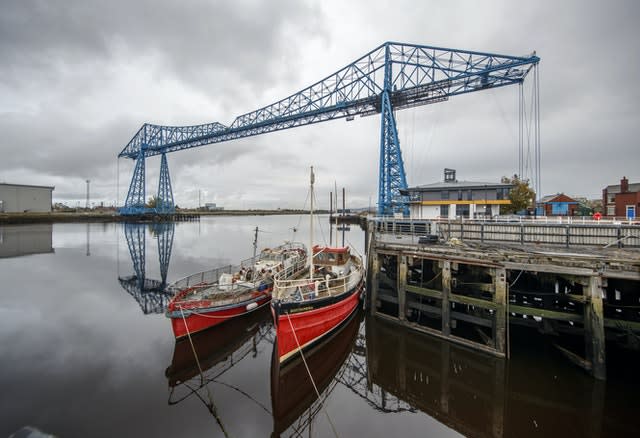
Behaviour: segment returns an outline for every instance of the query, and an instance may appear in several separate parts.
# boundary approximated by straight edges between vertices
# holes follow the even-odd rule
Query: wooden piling
[[[397,267],[398,265],[397,280],[398,306],[398,319],[402,321],[406,320],[406,315],[407,311],[406,306],[406,295],[407,273],[407,257],[402,254],[398,254],[398,260]]]
[[[602,294],[602,277],[598,275],[592,275],[589,280],[589,284],[585,291],[587,295],[585,304],[584,315],[584,321],[585,351],[587,359],[591,364],[591,370],[594,377],[601,380],[606,380],[606,370],[605,339]]]
[[[495,268],[493,271],[494,288],[493,301],[496,306],[494,314],[493,334],[494,348],[501,353],[506,353],[506,336],[507,314],[507,297],[506,268]]]
[[[442,334],[448,337],[451,333],[450,315],[451,311],[450,301],[451,289],[451,262],[448,260],[442,260],[442,300],[441,304],[442,314]]]

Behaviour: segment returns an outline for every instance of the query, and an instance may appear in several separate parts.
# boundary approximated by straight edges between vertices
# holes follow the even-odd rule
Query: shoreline
[[[99,212],[92,211],[72,212],[26,213],[0,213],[0,225],[12,225],[46,223],[84,223],[91,222],[98,223],[121,222],[161,222],[177,220],[198,220],[202,217],[215,216],[255,216],[308,214],[308,211],[300,210],[231,210],[211,211],[181,210],[175,214],[169,217],[158,215],[145,215],[125,216],[119,215],[113,211]],[[328,214],[328,211],[319,211],[320,214]]]

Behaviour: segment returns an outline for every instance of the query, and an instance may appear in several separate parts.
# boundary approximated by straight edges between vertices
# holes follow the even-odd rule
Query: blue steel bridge
[[[175,208],[166,154],[178,151],[341,118],[352,119],[356,116],[380,115],[378,215],[408,214],[407,200],[399,191],[408,187],[394,113],[397,110],[445,101],[453,96],[516,84],[522,85],[527,75],[533,68],[536,73],[534,83],[537,91],[537,67],[540,59],[534,54],[526,56],[515,56],[393,42],[386,42],[334,73],[302,90],[269,105],[236,117],[229,126],[216,122],[192,126],[164,126],[145,123],[119,154],[117,158],[129,158],[136,161],[125,204],[120,210],[122,215],[153,214],[172,214]],[[145,158],[161,154],[161,164],[156,207],[152,209],[145,207]],[[535,137],[539,140],[538,97],[534,97]],[[534,181],[539,184],[539,145],[537,139],[534,154],[536,164]],[[523,92],[520,86],[520,122],[522,126]],[[521,176],[523,155],[521,143],[520,168]],[[521,142],[523,130],[521,125],[520,136]]]

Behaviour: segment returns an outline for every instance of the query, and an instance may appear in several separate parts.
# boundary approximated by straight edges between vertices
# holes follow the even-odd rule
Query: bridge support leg
[[[138,285],[141,289],[144,283],[145,277],[146,254],[145,235],[146,225],[142,224],[124,223],[124,232],[126,239],[128,248],[131,258]]]
[[[400,194],[400,189],[406,189],[407,185],[404,167],[393,109],[390,100],[388,91],[385,90],[382,94],[381,111],[381,126],[379,184],[378,215],[382,216],[397,213],[401,213],[405,216],[409,216],[409,211],[406,197]]]
[[[172,249],[175,227],[175,222],[163,222],[158,224],[159,228],[157,236],[158,240],[158,250],[160,269],[162,287],[166,286],[166,282],[168,270]]]
[[[163,214],[170,214],[175,212],[175,208],[169,171],[167,162],[166,153],[162,153],[159,182],[157,195],[156,212]]]
[[[145,156],[142,147],[136,159],[136,163],[124,207],[120,209],[120,214],[127,215],[132,215],[144,213],[145,207]]]

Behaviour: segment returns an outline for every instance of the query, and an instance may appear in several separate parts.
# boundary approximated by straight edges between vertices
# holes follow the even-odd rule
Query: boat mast
[[[314,192],[313,188],[314,184],[314,179],[315,179],[313,171],[313,166],[311,166],[310,177],[310,247],[309,245],[310,251],[310,255],[309,259],[310,263],[310,279],[313,280],[314,269],[313,256],[313,237],[314,239],[313,230],[313,223],[314,205],[313,200],[314,202]]]
[[[337,184],[335,180],[334,179],[334,184],[335,204],[335,217],[336,235],[335,246],[338,247],[338,203]]]
[[[257,250],[257,245],[258,231],[258,227],[256,227],[255,230],[255,234],[253,244],[253,262],[255,265],[255,261]]]

